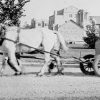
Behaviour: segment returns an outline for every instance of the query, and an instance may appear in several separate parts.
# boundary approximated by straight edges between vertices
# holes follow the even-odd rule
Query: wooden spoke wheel
[[[84,62],[80,62],[80,68],[82,72],[86,75],[95,75],[94,69],[93,69],[94,55],[90,54],[89,55],[85,55],[84,58],[83,56]]]

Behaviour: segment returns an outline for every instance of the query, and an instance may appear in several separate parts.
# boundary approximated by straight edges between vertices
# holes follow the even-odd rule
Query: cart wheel
[[[94,71],[97,76],[100,76],[100,57],[98,55],[96,60],[95,58],[95,63],[93,67],[94,67]]]
[[[80,62],[80,68],[83,73],[87,75],[95,75],[94,69],[93,69],[94,55],[90,54],[88,55],[86,55],[82,58],[86,61],[84,62]]]

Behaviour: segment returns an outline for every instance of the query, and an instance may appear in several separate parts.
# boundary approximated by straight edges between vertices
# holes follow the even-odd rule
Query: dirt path
[[[25,74],[20,76],[13,76],[13,71],[10,70],[12,69],[6,69],[6,70],[4,74],[6,75],[2,77],[0,77],[0,100],[36,100],[100,100],[100,77],[92,76],[87,76],[82,73],[79,68],[65,68],[63,76],[50,76],[36,77],[35,73],[39,71],[40,67],[25,67],[24,72],[25,70]]]

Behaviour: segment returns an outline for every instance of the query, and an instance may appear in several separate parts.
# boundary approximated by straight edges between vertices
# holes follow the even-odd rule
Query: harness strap
[[[19,42],[6,38],[4,36],[2,39],[10,41],[16,44]]]

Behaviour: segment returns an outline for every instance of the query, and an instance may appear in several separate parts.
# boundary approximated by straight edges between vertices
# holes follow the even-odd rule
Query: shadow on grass
[[[29,72],[25,73],[20,74],[22,75],[9,74],[4,74],[0,75],[0,77],[15,77],[13,76],[17,77],[27,75],[36,75],[38,73],[36,72]]]
[[[80,72],[63,72],[63,74],[56,74],[56,72],[53,72],[49,74],[49,73],[45,73],[43,76],[45,76],[45,77],[53,77],[53,76],[92,77],[96,75],[86,75]],[[21,74],[21,75],[14,75],[14,74],[3,74],[3,75],[0,75],[0,77],[20,77],[21,76],[35,75],[33,77],[40,77],[40,76],[37,76],[38,72],[26,72]],[[41,77],[43,77],[41,76]]]

